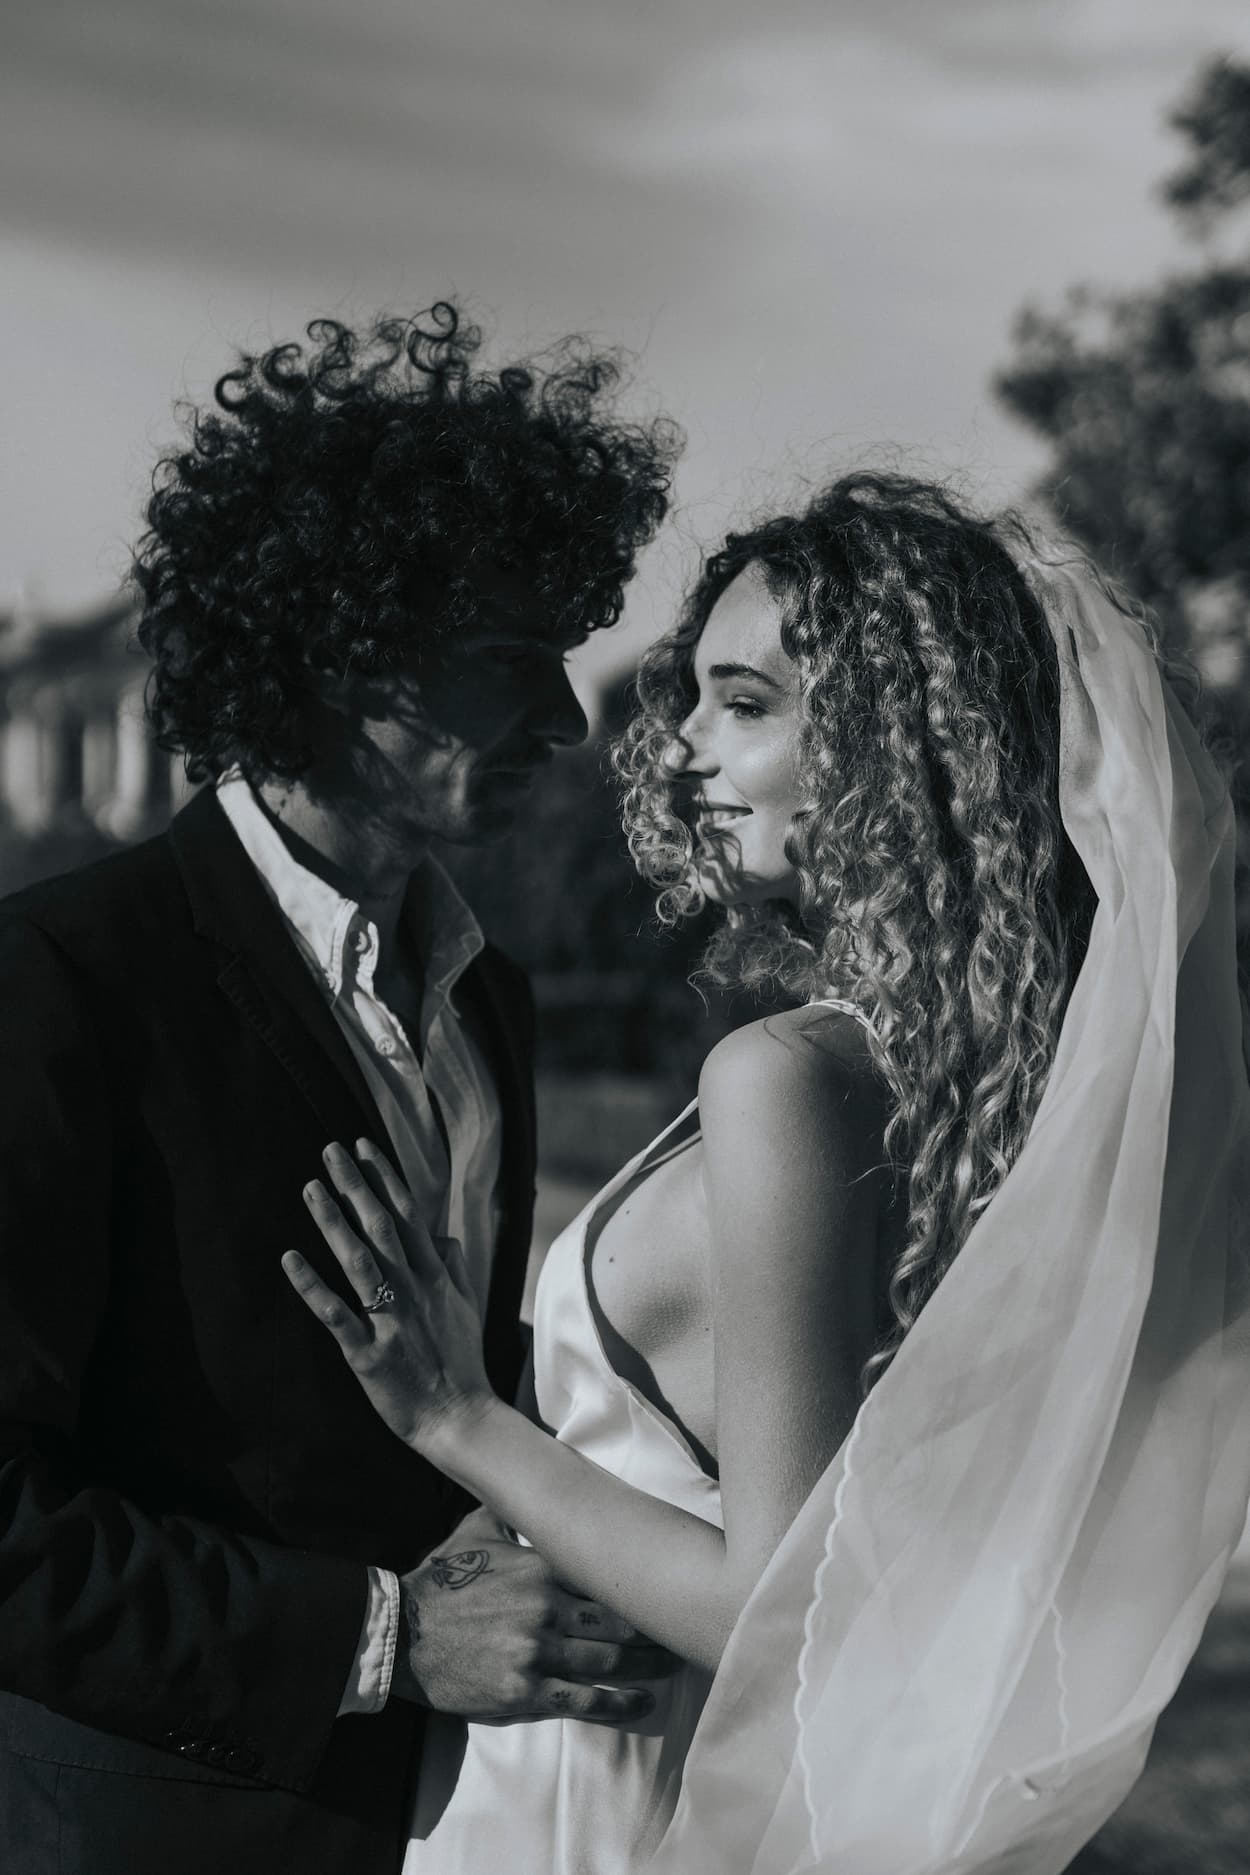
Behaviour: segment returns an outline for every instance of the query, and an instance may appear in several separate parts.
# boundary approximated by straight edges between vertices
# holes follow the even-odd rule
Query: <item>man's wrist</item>
[[[421,1611],[413,1574],[398,1578],[397,1640],[389,1691],[393,1697],[404,1698],[423,1705],[428,1703],[415,1671],[413,1656],[421,1641]]]
[[[383,1709],[389,1696],[398,1641],[399,1587],[397,1577],[390,1571],[370,1565],[368,1569],[368,1591],[356,1650],[339,1709],[339,1715],[375,1713]]]

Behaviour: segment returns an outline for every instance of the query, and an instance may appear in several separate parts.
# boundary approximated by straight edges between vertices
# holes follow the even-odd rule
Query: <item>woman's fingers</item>
[[[284,1272],[303,1301],[331,1333],[349,1360],[367,1345],[369,1337],[361,1320],[323,1280],[299,1253],[293,1250],[285,1253],[281,1260]]]
[[[303,1194],[313,1220],[346,1275],[359,1307],[343,1302],[294,1251],[283,1258],[286,1273],[313,1313],[330,1329],[374,1407],[391,1429],[416,1449],[453,1406],[490,1389],[482,1363],[480,1322],[476,1308],[469,1310],[425,1226],[412,1216],[411,1202],[400,1188],[389,1193],[372,1167],[368,1177],[336,1141],[323,1154],[333,1192],[314,1179]],[[408,1207],[409,1222],[396,1221],[401,1202]]]
[[[465,1300],[476,1305],[476,1293],[469,1275],[460,1241],[452,1237],[434,1237],[432,1243],[453,1286]]]
[[[609,1682],[658,1680],[673,1675],[677,1663],[668,1651],[656,1645],[627,1647],[590,1641],[566,1640],[561,1644],[558,1662],[553,1662],[552,1669],[565,1679],[592,1684]]]
[[[428,1280],[441,1270],[462,1298],[476,1307],[476,1295],[457,1239],[433,1236],[418,1213],[407,1190],[385,1154],[368,1140],[361,1140],[355,1145],[360,1164],[337,1142],[331,1142],[322,1156],[336,1195],[332,1195],[316,1180],[304,1192],[311,1213],[363,1304],[373,1301],[380,1284],[397,1272],[408,1272]]]
[[[376,1195],[389,1209],[398,1224],[411,1227],[420,1223],[411,1195],[386,1155],[369,1139],[356,1140],[355,1150],[364,1177]]]
[[[648,1716],[655,1707],[654,1695],[648,1689],[637,1687],[606,1687],[547,1680],[539,1689],[538,1711],[586,1721],[617,1725],[640,1721]]]
[[[583,1597],[569,1589],[560,1589],[555,1630],[564,1635],[581,1639],[635,1646],[649,1646],[653,1644],[624,1618],[600,1603]]]
[[[395,1219],[388,1204],[381,1200],[352,1157],[340,1143],[332,1142],[323,1153],[324,1166],[345,1206],[358,1221],[361,1231],[375,1248],[388,1258],[398,1255],[400,1248]]]
[[[387,1260],[398,1260],[419,1274],[437,1269],[443,1260],[407,1189],[384,1154],[368,1140],[355,1143],[359,1165],[337,1141],[325,1150],[324,1159],[336,1184],[361,1219],[362,1228]]]
[[[464,1261],[462,1247],[457,1239],[432,1235],[418,1211],[409,1192],[385,1153],[368,1139],[360,1139],[354,1144],[360,1173],[375,1203],[381,1203],[394,1221],[400,1244],[418,1264],[432,1253],[445,1269],[453,1285],[467,1301],[476,1302],[475,1293]]]
[[[339,1203],[319,1180],[313,1180],[304,1190],[304,1199],[313,1219],[362,1304],[372,1303],[385,1276],[371,1244],[365,1241],[349,1223]]]

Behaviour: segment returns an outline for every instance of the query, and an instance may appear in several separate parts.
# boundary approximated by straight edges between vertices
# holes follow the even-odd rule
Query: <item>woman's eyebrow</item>
[[[724,662],[709,666],[707,676],[713,680],[736,678],[758,681],[777,691],[781,691],[785,688],[779,681],[760,670],[745,663],[731,662]]]

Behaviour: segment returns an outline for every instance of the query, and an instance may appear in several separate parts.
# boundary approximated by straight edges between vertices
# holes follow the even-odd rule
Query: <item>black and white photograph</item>
[[[7,0],[0,25],[0,1871],[17,1875],[1247,1875],[1250,1843],[1250,15],[1233,0],[125,0]]]

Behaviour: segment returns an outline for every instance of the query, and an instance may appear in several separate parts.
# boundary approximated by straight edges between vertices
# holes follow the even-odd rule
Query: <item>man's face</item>
[[[421,846],[430,838],[468,845],[503,837],[525,812],[532,785],[557,749],[582,742],[587,734],[587,720],[569,684],[564,662],[568,646],[536,637],[523,592],[497,582],[485,594],[478,618],[469,630],[424,652],[417,670],[355,681],[351,687],[355,729],[351,759],[359,793],[396,843]]]

